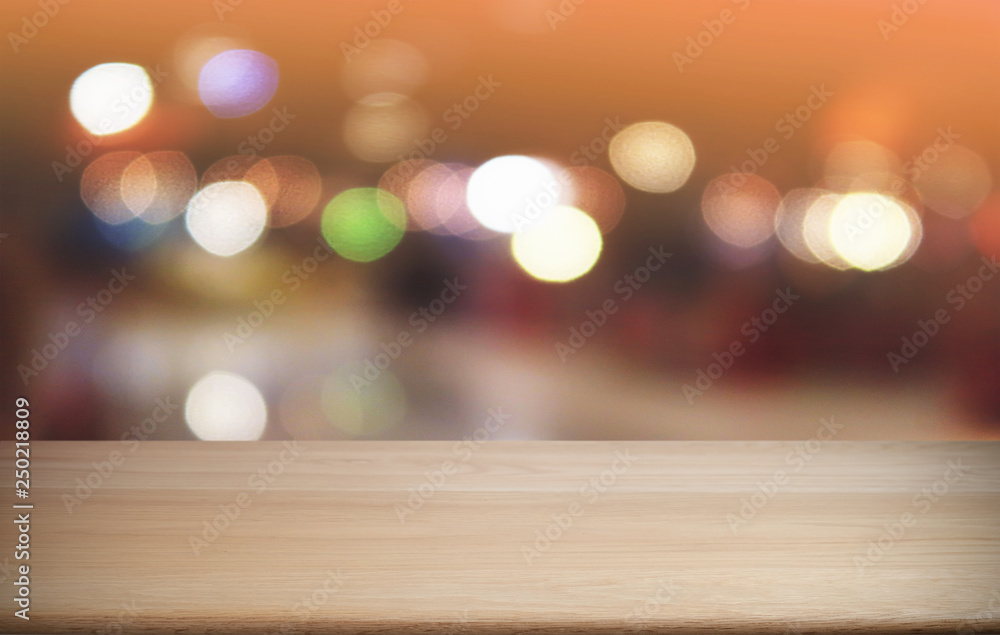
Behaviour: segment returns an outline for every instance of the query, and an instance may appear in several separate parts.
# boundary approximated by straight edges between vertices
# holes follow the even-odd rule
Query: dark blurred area
[[[728,0],[696,3],[588,0],[277,2],[226,0],[162,3],[9,0],[2,4],[0,206],[2,400],[5,421],[19,395],[31,402],[33,439],[791,439],[812,437],[824,416],[844,424],[838,439],[1000,439],[1000,198],[1000,5],[990,0],[947,2]]]

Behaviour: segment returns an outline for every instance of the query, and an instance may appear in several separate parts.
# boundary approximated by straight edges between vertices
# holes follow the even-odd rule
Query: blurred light
[[[394,164],[379,178],[378,188],[395,196],[405,204],[407,200],[409,191],[418,176],[422,171],[438,164],[437,162],[427,159],[409,159]],[[423,229],[411,215],[408,219],[407,229],[415,231]]]
[[[93,135],[106,135],[117,133],[132,127],[144,118],[153,103],[153,85],[147,72],[140,66],[122,63],[108,63],[95,66],[82,73],[74,82],[70,92],[70,109],[77,121]]]
[[[938,213],[951,218],[964,218],[973,212],[990,193],[992,186],[992,179],[989,166],[979,154],[963,146],[953,145],[938,153],[929,157],[925,162],[926,168],[915,176],[914,183],[926,206]],[[931,150],[938,151],[932,145]]]
[[[391,193],[401,199],[405,199],[407,191],[413,180],[422,170],[437,164],[437,162],[427,159],[407,159],[394,164],[383,173],[379,180],[378,187],[383,190]]]
[[[233,49],[215,55],[201,69],[198,86],[201,102],[218,118],[235,118],[251,114],[263,108],[272,98],[278,88],[279,74],[277,63],[271,58],[256,51],[245,49]]]
[[[823,177],[815,184],[815,188],[831,193],[846,194],[855,191],[861,191],[856,189],[859,184],[857,179],[853,178],[839,177]]]
[[[81,178],[80,191],[81,197],[86,206],[101,220],[112,225],[124,223],[136,217],[123,198],[122,183],[126,169],[137,159],[142,156],[140,152],[128,151],[107,153],[97,158],[85,169]]]
[[[881,269],[889,269],[897,266],[909,261],[917,251],[921,244],[924,234],[923,222],[916,210],[904,201],[893,199],[898,203],[903,210],[906,216],[910,231],[910,235],[909,239],[904,247],[896,258]]]
[[[330,424],[349,437],[373,436],[396,426],[403,421],[407,408],[406,396],[402,386],[393,373],[385,369],[379,369],[378,375],[373,375],[359,364],[349,372],[344,370],[326,378],[322,383],[320,401],[322,410]]]
[[[312,162],[304,158],[295,156],[278,156],[261,160],[248,169],[243,179],[258,188],[269,207],[269,225],[273,227],[282,227],[291,225],[301,220],[316,208],[322,193],[322,180],[318,170]]]
[[[993,192],[984,202],[969,220],[968,227],[971,238],[979,251],[986,256],[995,256],[1000,255],[1000,192]]]
[[[121,186],[123,200],[132,212],[149,224],[162,224],[181,214],[197,189],[198,178],[193,165],[184,153],[173,151],[162,151],[146,154],[134,160],[124,171]]]
[[[833,246],[830,228],[833,211],[845,196],[838,193],[829,193],[821,196],[810,205],[803,223],[803,234],[807,247],[816,259],[831,267],[841,270],[849,269],[851,264],[841,257]]]
[[[601,169],[591,166],[568,168],[565,173],[573,188],[574,206],[584,211],[594,219],[602,234],[607,234],[621,221],[625,207],[625,194],[619,182],[615,177]]]
[[[443,221],[442,225],[434,230],[437,233],[446,233],[471,240],[485,240],[496,237],[497,233],[481,225],[472,214],[467,203],[467,189],[468,183],[476,169],[460,164],[450,164],[453,173],[443,182],[438,190],[435,204]]]
[[[391,162],[413,148],[416,140],[426,136],[429,126],[429,119],[421,106],[409,97],[395,93],[384,92],[367,96],[355,103],[346,114],[343,127],[343,138],[348,149],[354,156],[365,161],[376,163]]]
[[[407,191],[405,201],[407,210],[413,223],[421,230],[432,230],[442,226],[445,220],[444,213],[453,212],[453,209],[446,210],[439,205],[438,200],[439,193],[453,174],[453,169],[445,164],[436,163],[418,172]]]
[[[775,215],[775,233],[784,247],[792,254],[801,260],[812,264],[820,261],[810,250],[804,237],[805,221],[810,207],[822,196],[829,193],[825,190],[817,188],[792,189],[783,197]]]
[[[855,177],[824,177],[815,185],[815,189],[824,190],[829,193],[836,193],[842,195],[853,193],[874,193],[890,197],[900,202],[907,208],[911,208],[919,214],[923,212],[923,205],[919,194],[911,182],[902,174],[894,176],[890,180],[875,178],[871,173],[867,176]]]
[[[236,181],[243,180],[249,170],[262,159],[254,155],[233,155],[219,160],[212,164],[202,175],[201,183],[202,187],[222,181]]]
[[[695,149],[689,137],[679,128],[667,123],[651,121],[629,125],[614,136],[609,145],[609,158],[615,172],[627,183],[639,190],[655,193],[666,193],[675,191],[685,184],[693,170],[695,163]]]
[[[781,202],[780,192],[770,182],[760,176],[738,173],[729,173],[713,179],[706,188],[701,201],[702,214],[706,223],[715,235],[731,245],[747,248],[761,244],[774,233],[776,212]]]
[[[203,188],[192,198],[187,208],[186,223],[188,231],[197,244],[211,253],[222,256],[231,256],[248,248],[260,237],[267,223],[267,208],[266,203],[256,188],[251,184],[240,181],[222,181]]]
[[[157,188],[157,180],[154,168],[152,164],[145,155],[141,155],[129,164],[122,174],[121,190],[123,200],[133,214],[138,216],[147,209],[155,197]]]
[[[355,100],[359,100],[368,95],[379,93],[394,93],[410,95],[425,82],[428,71],[428,64],[423,54],[410,44],[401,41],[385,38],[372,40],[364,49],[363,54],[356,56],[344,65],[342,75],[343,85],[348,95]]]
[[[887,196],[873,193],[854,193],[844,196],[837,204],[830,215],[829,226],[832,245],[838,254],[852,266],[867,271],[883,269],[897,263],[910,244],[915,230],[914,224],[915,212],[911,217],[901,203]]]
[[[174,49],[174,64],[178,77],[191,94],[197,95],[201,70],[207,62],[217,55],[229,50],[248,48],[248,41],[230,25],[208,24],[198,26],[181,36]]]
[[[497,232],[508,233],[519,231],[535,222],[558,205],[563,194],[564,187],[545,163],[533,158],[517,155],[508,155],[491,159],[475,170],[467,185],[467,204],[473,216],[484,226]]]
[[[895,181],[902,178],[902,162],[892,151],[874,142],[865,140],[854,140],[836,144],[827,155],[824,164],[824,176],[831,179],[840,179],[850,182],[857,182],[855,186],[877,191],[889,190]]]
[[[568,206],[560,206],[553,209],[526,229],[515,233],[512,239],[512,252],[517,263],[530,275],[541,280],[553,282],[566,282],[577,278],[588,272],[596,262],[602,249],[601,233],[595,221],[582,211]]]
[[[441,164],[431,161],[425,161],[405,186],[399,188],[410,219],[410,228],[441,235],[452,235],[474,240],[480,240],[496,236],[495,232],[484,227],[472,216],[466,203],[467,184],[475,170],[460,163]]]
[[[188,427],[199,439],[209,441],[257,441],[263,434],[267,420],[267,411],[263,397],[253,384],[241,376],[229,372],[214,371],[200,379],[188,393],[185,408],[185,417]]]
[[[406,214],[402,202],[391,193],[375,188],[355,188],[343,192],[332,199],[326,206],[322,214],[321,231],[328,244],[340,255],[350,260],[368,262],[382,257],[394,249],[404,234],[406,223]]]

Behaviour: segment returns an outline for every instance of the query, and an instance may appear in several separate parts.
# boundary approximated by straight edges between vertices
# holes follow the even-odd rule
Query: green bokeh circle
[[[406,210],[400,199],[388,192],[375,188],[355,188],[343,192],[332,199],[324,208],[321,223],[322,235],[331,248],[345,258],[360,262],[371,262],[391,252],[401,240],[406,228]]]

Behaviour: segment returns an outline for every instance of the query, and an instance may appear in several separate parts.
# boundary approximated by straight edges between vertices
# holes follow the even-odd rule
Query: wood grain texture
[[[149,443],[35,442],[32,446],[31,521],[31,621],[13,618],[10,578],[5,584],[0,631],[32,633],[567,633],[666,632],[675,633],[1000,632],[1000,443],[604,442],[487,442],[475,448],[450,442]],[[11,554],[17,537],[6,519],[0,549]],[[12,475],[13,444],[5,443],[1,462],[4,475]],[[9,480],[1,492],[8,511],[15,502]]]

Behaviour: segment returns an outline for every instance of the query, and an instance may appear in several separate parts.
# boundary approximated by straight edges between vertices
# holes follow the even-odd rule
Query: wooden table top
[[[13,443],[3,443],[4,500],[9,514],[30,512],[30,560],[13,559],[19,529],[7,519],[0,526],[4,595],[14,596],[18,564],[30,563],[30,621],[15,617],[13,597],[4,600],[0,633],[529,633],[702,632],[765,633],[870,632],[1000,632],[1000,444],[961,442],[833,443],[820,429],[810,442],[149,442],[32,442],[30,498],[13,497]]]

